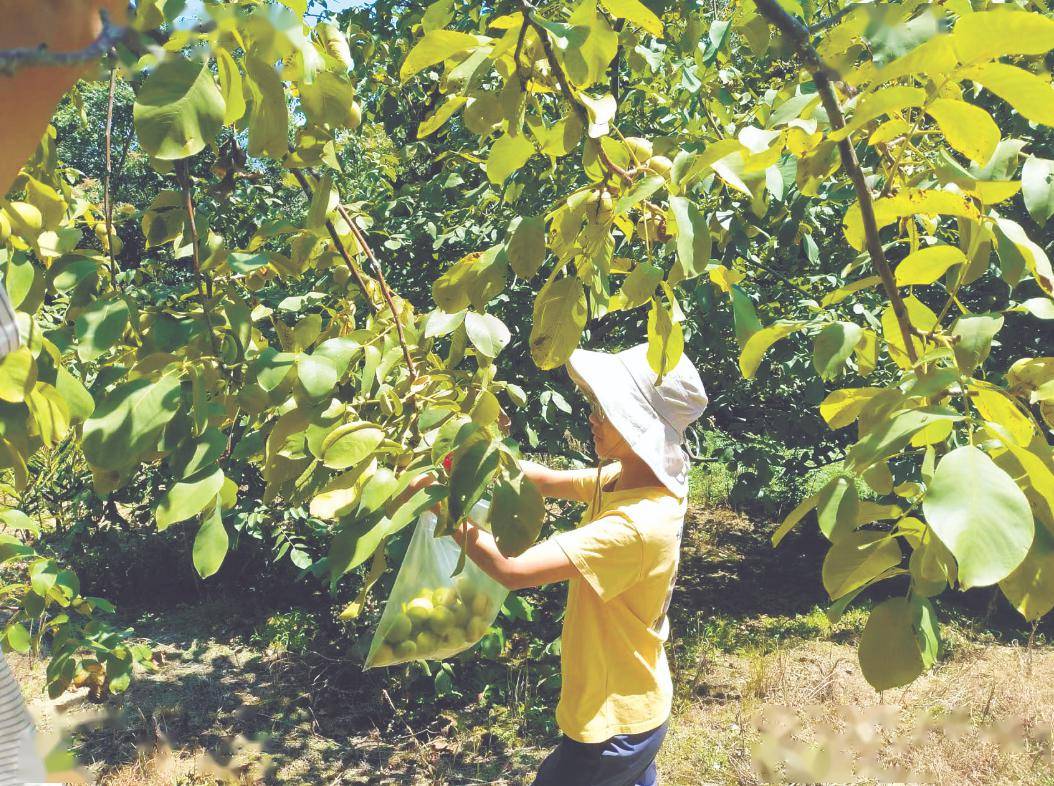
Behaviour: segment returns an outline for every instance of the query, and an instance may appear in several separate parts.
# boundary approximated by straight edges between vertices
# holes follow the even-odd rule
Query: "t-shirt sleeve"
[[[571,499],[589,504],[593,499],[596,489],[597,471],[594,467],[569,471]],[[609,464],[601,469],[601,484],[606,484],[619,474],[619,464]]]
[[[556,535],[555,540],[586,581],[604,602],[610,601],[639,581],[642,575],[644,558],[644,543],[639,531],[625,518],[618,516],[604,516],[573,530]]]

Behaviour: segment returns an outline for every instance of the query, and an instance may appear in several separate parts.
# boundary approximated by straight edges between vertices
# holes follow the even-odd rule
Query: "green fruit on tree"
[[[406,640],[410,637],[412,631],[413,623],[410,617],[406,614],[398,614],[394,618],[388,628],[385,637],[386,641],[394,645],[396,645]]]
[[[348,109],[347,124],[350,129],[353,130],[357,129],[361,123],[361,105],[356,101],[352,101]]]
[[[432,602],[429,598],[417,597],[410,601],[407,605],[406,614],[415,626],[422,626],[426,624],[434,609]]]
[[[427,631],[423,631],[417,635],[415,642],[417,651],[421,657],[425,657],[436,650],[439,644],[439,639],[433,634]]]
[[[672,169],[673,163],[667,156],[653,156],[647,160],[645,166],[650,170],[662,176],[667,176]]]
[[[631,157],[636,164],[640,164],[651,158],[653,154],[653,145],[649,140],[638,137],[627,137],[624,141],[629,150]]]
[[[429,626],[433,632],[439,635],[443,634],[453,626],[455,621],[454,616],[451,610],[444,606],[438,606],[433,611],[429,619]]]
[[[416,643],[413,641],[408,640],[400,643],[394,648],[394,653],[397,658],[405,660],[412,659],[416,657],[418,650]]]
[[[472,642],[477,641],[485,635],[489,628],[488,621],[480,617],[472,617],[465,630],[466,640]]]
[[[376,665],[384,665],[392,662],[395,658],[395,650],[390,646],[386,644],[380,644],[375,652],[373,662]]]

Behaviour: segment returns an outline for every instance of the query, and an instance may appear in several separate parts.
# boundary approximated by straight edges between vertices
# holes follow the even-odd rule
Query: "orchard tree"
[[[308,510],[321,552],[286,542],[302,568],[336,586],[361,575],[359,596],[341,614],[353,618],[388,565],[387,548],[421,512],[439,503],[441,534],[486,493],[494,498],[493,523],[503,549],[515,554],[539,537],[545,513],[538,494],[517,470],[517,446],[497,428],[502,405],[535,406],[520,386],[500,380],[499,365],[527,354],[542,372],[560,367],[585,337],[649,343],[649,361],[660,376],[723,319],[743,378],[773,373],[765,355],[794,347],[787,374],[826,394],[818,413],[846,447],[840,473],[785,518],[775,542],[813,511],[830,545],[821,576],[837,616],[867,588],[889,581],[897,595],[874,606],[859,646],[862,672],[878,690],[907,684],[936,660],[940,638],[932,599],[945,589],[997,585],[1029,622],[1054,608],[1054,456],[1054,364],[1039,321],[1054,318],[1054,273],[1038,238],[1054,209],[1051,161],[1031,154],[1018,168],[1033,126],[1054,125],[1054,94],[1045,58],[1054,47],[1054,19],[1009,3],[975,9],[971,2],[824,5],[742,0],[721,10],[614,0],[546,4],[434,2],[422,11],[387,3],[312,25],[305,3],[205,2],[208,22],[189,28],[174,25],[177,4],[140,1],[129,19],[107,16],[83,56],[24,49],[0,53],[0,88],[16,90],[25,74],[109,52],[102,69],[110,84],[101,179],[59,161],[52,130],[14,179],[0,213],[5,277],[26,346],[3,360],[0,390],[8,527],[33,531],[63,516],[27,502],[52,473],[87,465],[96,497],[110,501],[159,476],[160,493],[148,501],[157,528],[193,528],[193,565],[205,579],[219,570],[249,511],[264,505]],[[4,588],[21,607],[4,632],[5,645],[21,650],[50,639],[49,691],[56,696],[78,679],[119,691],[148,651],[105,623],[106,602],[81,596],[73,572],[9,535],[2,556],[25,566],[24,579]],[[135,89],[130,154],[149,162],[160,184],[146,205],[114,204],[113,97],[123,82]],[[440,482],[410,495],[408,484],[426,470]],[[55,23],[41,10],[37,36],[43,42]],[[24,157],[13,147],[1,163],[14,172]]]

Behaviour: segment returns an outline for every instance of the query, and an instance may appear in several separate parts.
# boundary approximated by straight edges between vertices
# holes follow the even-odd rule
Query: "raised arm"
[[[554,470],[537,463],[525,460],[520,462],[520,467],[526,476],[538,489],[543,496],[578,501],[588,501],[588,494],[583,494],[584,489],[592,490],[592,483],[596,477],[596,469]]]
[[[500,552],[492,534],[466,522],[453,533],[455,540],[465,546],[467,554],[485,573],[511,591],[569,580],[578,576],[578,570],[553,539],[538,542],[516,557],[507,557]]]

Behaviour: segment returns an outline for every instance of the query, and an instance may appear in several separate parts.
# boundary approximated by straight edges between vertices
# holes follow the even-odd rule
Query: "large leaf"
[[[482,314],[470,311],[464,315],[464,321],[467,337],[475,348],[483,355],[489,358],[495,358],[509,342],[511,338],[509,330],[499,318],[490,314]]]
[[[928,524],[956,558],[960,581],[964,588],[991,585],[1004,579],[1020,565],[1030,550],[1035,531],[1033,515],[1027,498],[1010,476],[982,451],[972,446],[964,446],[951,451],[940,460],[923,501],[923,509]]]
[[[711,255],[712,241],[707,220],[693,201],[681,196],[671,196],[669,202],[676,229],[676,242],[677,258],[670,272],[669,283],[673,285],[696,277],[704,271]]]
[[[1029,157],[1024,164],[1022,171],[1022,193],[1026,207],[1035,221],[1041,225],[1046,223],[1054,213],[1054,160],[1033,157]]]
[[[285,92],[280,77],[269,63],[256,56],[247,56],[244,60],[247,74],[247,84],[253,99],[249,117],[248,153],[254,156],[269,156],[280,159],[287,154],[289,142],[288,133],[288,111]]]
[[[358,464],[369,456],[380,444],[385,437],[382,429],[369,423],[356,422],[341,425],[329,434],[322,443],[322,460],[324,465],[333,469],[344,469]]]
[[[4,356],[0,361],[0,400],[13,403],[18,403],[24,401],[37,382],[37,366],[32,353],[28,347],[23,346]]]
[[[979,165],[983,165],[989,161],[1001,137],[999,128],[988,112],[972,104],[956,99],[941,98],[934,101],[926,107],[926,111],[936,120],[949,145]]]
[[[935,658],[936,629],[931,610],[919,600],[895,597],[882,602],[872,610],[861,636],[858,655],[863,676],[877,690],[881,691],[906,685],[919,676]]]
[[[181,398],[179,378],[169,373],[156,380],[142,378],[119,385],[97,404],[95,412],[84,424],[82,446],[85,457],[95,466],[103,469],[118,470],[134,463],[140,454],[154,446],[162,430],[178,410]]]
[[[500,551],[507,556],[518,556],[538,539],[545,516],[544,500],[537,488],[531,481],[522,474],[514,478],[498,483],[494,490],[489,517],[493,533]]]
[[[506,250],[510,265],[515,273],[522,278],[532,278],[544,262],[546,250],[545,218],[529,216],[516,219],[514,225],[510,226],[510,234]]]
[[[1025,559],[1009,576],[1000,582],[1000,588],[1011,603],[1024,617],[1027,621],[1032,622],[1041,618],[1054,608],[1054,538],[1045,527],[1037,527],[1033,543]]]
[[[565,363],[573,351],[579,344],[586,320],[586,306],[583,286],[577,278],[569,276],[547,282],[535,299],[530,345],[532,357],[539,368],[545,370],[555,368]]]
[[[1054,20],[1039,14],[1015,10],[998,10],[963,14],[956,25],[951,38],[956,53],[962,63],[980,62],[1008,55],[1040,55],[1054,47]]]
[[[1054,89],[1049,81],[1019,67],[1003,63],[992,62],[964,70],[963,75],[981,85],[1013,106],[1015,110],[1028,120],[1050,126],[1054,124]]]
[[[824,327],[814,340],[813,351],[813,365],[823,380],[830,380],[838,374],[863,336],[863,329],[854,323],[844,322],[835,322]]]
[[[432,65],[440,63],[448,58],[480,45],[480,37],[451,30],[432,30],[424,35],[409,52],[400,69],[400,79],[404,82],[420,71]]]
[[[884,418],[869,431],[847,451],[845,462],[847,470],[853,471],[865,468],[878,461],[889,458],[905,447],[916,433],[936,422],[943,420],[958,421],[963,418],[954,410],[931,407],[915,410],[904,411],[888,418]]]
[[[806,323],[798,321],[776,322],[752,334],[744,345],[739,358],[739,365],[744,378],[751,379],[755,375],[767,350],[778,341],[801,329]]]
[[[896,539],[887,533],[871,531],[850,532],[832,545],[824,559],[822,571],[823,584],[831,599],[835,600],[869,583],[883,573],[901,562],[902,554]]]
[[[214,506],[211,513],[205,517],[195,537],[192,552],[192,560],[197,573],[204,579],[216,573],[224,561],[229,545],[229,537],[222,521],[221,498],[217,495]]]
[[[527,136],[523,134],[514,135],[505,134],[494,143],[487,159],[486,170],[489,180],[496,185],[501,185],[512,174],[518,170],[524,165],[534,152],[534,148]]]
[[[94,360],[101,356],[121,338],[128,323],[130,312],[127,304],[122,298],[96,300],[78,315],[75,325],[75,333],[78,341],[77,352],[79,358],[84,361]]]
[[[223,98],[207,65],[177,56],[173,56],[160,63],[144,82],[138,93],[133,109],[133,114],[138,144],[149,154],[159,159],[170,160],[186,158],[199,152],[216,137],[224,122],[225,106]],[[281,101],[284,107],[284,92]]]
[[[489,440],[478,440],[456,457],[451,472],[449,506],[452,519],[459,523],[466,513],[482,496],[498,468],[500,457],[498,449]]]
[[[158,530],[162,531],[172,524],[189,519],[201,512],[214,501],[222,486],[225,478],[223,471],[218,467],[213,467],[174,485],[160,498],[155,514]]]
[[[657,16],[639,0],[601,0],[601,4],[613,18],[625,19],[657,37],[661,37],[663,33],[663,24]]]
[[[925,285],[932,284],[943,276],[950,267],[967,261],[966,255],[956,246],[942,244],[921,249],[910,254],[899,264],[895,272],[896,286]]]

